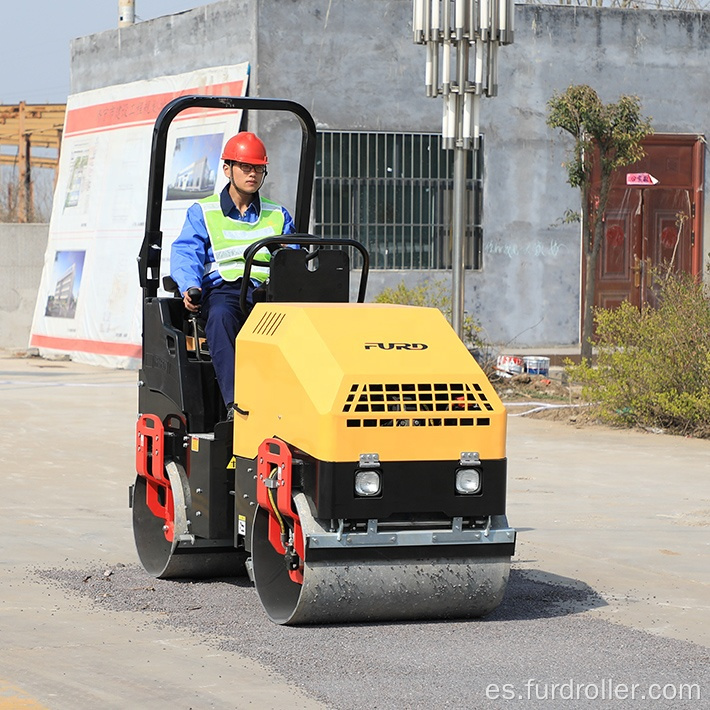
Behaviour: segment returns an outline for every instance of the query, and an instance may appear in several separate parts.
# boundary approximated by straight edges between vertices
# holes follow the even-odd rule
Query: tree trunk
[[[587,252],[585,263],[585,275],[584,306],[582,322],[581,347],[580,354],[582,359],[591,365],[592,351],[593,321],[593,314],[595,291],[596,265],[597,259],[593,249],[591,252]]]
[[[584,307],[582,322],[582,339],[580,353],[582,359],[591,364],[593,348],[592,340],[593,336],[595,288],[596,284],[597,264],[604,232],[604,217],[611,184],[611,174],[606,174],[602,171],[599,195],[599,201],[593,212],[593,224],[590,231],[587,221],[585,225],[584,244],[586,255],[585,274]],[[584,204],[589,204],[589,197],[591,189],[583,193]]]

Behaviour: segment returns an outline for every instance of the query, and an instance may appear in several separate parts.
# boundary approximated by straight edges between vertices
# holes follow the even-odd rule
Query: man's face
[[[254,194],[260,187],[263,180],[263,169],[266,166],[256,166],[245,163],[234,162],[230,164],[225,163],[223,167],[225,175],[233,180],[234,185],[238,191],[248,194]],[[261,173],[256,171],[261,169]]]

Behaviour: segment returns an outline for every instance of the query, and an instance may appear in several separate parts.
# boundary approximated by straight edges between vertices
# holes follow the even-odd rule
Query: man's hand
[[[183,301],[186,309],[191,312],[195,313],[199,310],[199,299],[196,299],[198,302],[196,305],[191,299],[189,294],[191,290],[192,292],[197,291],[201,293],[201,289],[194,287],[183,293]]]

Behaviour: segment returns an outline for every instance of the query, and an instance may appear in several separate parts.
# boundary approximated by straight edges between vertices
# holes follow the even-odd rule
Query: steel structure
[[[33,197],[31,168],[52,168],[55,172],[55,183],[58,170],[58,165],[66,108],[65,104],[28,105],[24,101],[16,105],[0,105],[0,147],[11,147],[17,150],[13,153],[0,153],[0,165],[17,165],[19,170],[19,178],[18,221],[23,222],[31,221]],[[32,148],[56,149],[56,156],[38,156],[32,154]]]
[[[479,149],[480,127],[480,100],[482,96],[496,96],[498,91],[497,64],[498,47],[513,43],[514,0],[413,0],[413,28],[414,42],[425,45],[427,52],[425,85],[428,97],[443,96],[443,117],[442,126],[443,148],[454,151],[454,184],[452,229],[453,245],[452,268],[452,325],[458,336],[462,337],[464,293],[464,240],[466,225],[465,176],[467,151]]]

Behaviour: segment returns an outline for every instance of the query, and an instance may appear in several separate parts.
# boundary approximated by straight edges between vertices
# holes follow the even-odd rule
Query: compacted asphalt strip
[[[251,587],[242,580],[193,583],[154,581],[138,566],[132,536],[127,490],[135,476],[136,373],[92,367],[72,362],[20,357],[0,350],[0,475],[3,534],[0,540],[0,708],[112,708],[265,708],[594,707],[611,699],[614,707],[702,707],[710,697],[710,442],[511,416],[508,427],[508,517],[520,533],[509,588],[502,606],[484,621],[374,624],[288,628],[274,626],[266,618]]]

